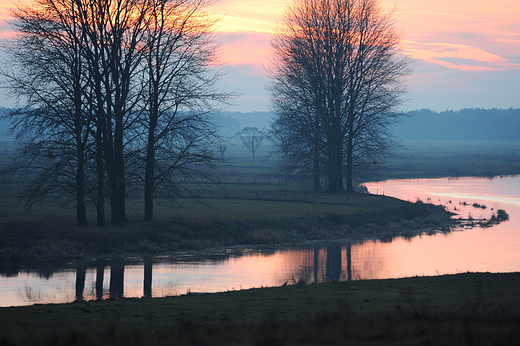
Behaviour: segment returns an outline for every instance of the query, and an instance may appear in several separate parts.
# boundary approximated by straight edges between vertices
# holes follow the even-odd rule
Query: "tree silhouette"
[[[251,152],[255,159],[255,154],[258,149],[263,141],[267,136],[264,131],[260,130],[256,127],[247,127],[239,131],[236,135],[237,137],[246,148]]]
[[[297,167],[312,167],[316,190],[322,171],[328,177],[330,192],[344,191],[343,178],[347,180],[347,191],[353,191],[353,174],[366,174],[370,169],[379,165],[388,153],[393,143],[386,128],[398,118],[397,108],[404,90],[400,78],[410,73],[410,60],[400,55],[401,35],[396,31],[393,13],[384,13],[378,0],[296,0],[288,6],[278,29],[272,39],[272,54],[269,68],[271,104],[276,115],[272,130],[275,135],[275,144],[284,164],[293,163]]]

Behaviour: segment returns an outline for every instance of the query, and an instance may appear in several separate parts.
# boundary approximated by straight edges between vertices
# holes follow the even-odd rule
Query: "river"
[[[465,272],[511,272],[520,270],[520,176],[488,178],[455,178],[408,180],[396,180],[365,184],[370,193],[392,196],[411,201],[421,200],[426,203],[440,204],[464,218],[488,218],[500,208],[509,214],[510,220],[488,228],[475,227],[445,234],[424,235],[410,239],[397,238],[390,242],[370,241],[355,243],[310,244],[294,248],[271,250],[245,249],[225,251],[207,257],[179,256],[174,258],[132,259],[84,263],[76,267],[65,268],[58,271],[26,268],[20,269],[13,268],[0,272],[0,306],[16,306],[40,303],[60,303],[73,301],[129,297],[159,297],[192,293],[213,292],[272,286],[302,282],[311,283],[315,282],[409,277],[414,276],[451,274]]]

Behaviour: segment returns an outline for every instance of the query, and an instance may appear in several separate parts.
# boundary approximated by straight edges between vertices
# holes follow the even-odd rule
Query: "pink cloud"
[[[515,69],[520,67],[519,64],[512,62],[508,59],[496,54],[491,53],[481,48],[462,44],[440,43],[426,43],[411,41],[403,41],[403,48],[405,53],[409,54],[412,58],[450,68],[466,71],[485,71],[509,69]]]
[[[250,31],[251,32],[217,33],[223,49],[222,61],[228,64],[235,65],[240,65],[242,64],[262,66],[267,60],[270,49],[270,34]]]
[[[408,0],[402,0],[397,2],[398,25],[404,29],[406,39],[403,45],[405,52],[414,58],[448,68],[466,71],[492,71],[516,69],[520,68],[520,51],[517,47],[520,40],[520,26],[518,20],[520,16],[520,3],[516,0],[505,0],[492,2],[481,0],[466,1],[458,0],[440,0],[433,2],[423,2]]]

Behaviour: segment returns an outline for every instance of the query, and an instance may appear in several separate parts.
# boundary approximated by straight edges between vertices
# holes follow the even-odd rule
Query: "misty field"
[[[225,154],[231,157],[231,162],[221,167],[213,173],[215,183],[201,177],[197,182],[184,182],[179,178],[179,183],[183,188],[178,191],[178,197],[174,201],[160,197],[160,190],[156,199],[156,219],[161,220],[174,218],[203,220],[236,219],[243,220],[259,218],[286,218],[306,216],[322,216],[326,213],[359,213],[361,209],[369,210],[371,206],[362,197],[354,195],[346,198],[345,194],[334,194],[312,191],[310,183],[296,177],[285,177],[278,171],[277,160],[271,153],[271,147],[268,142],[261,146],[254,160],[249,150],[238,144],[228,144]],[[387,161],[388,171],[373,177],[368,177],[364,181],[415,178],[431,178],[451,176],[487,176],[520,174],[520,142],[403,142],[401,150],[397,151],[395,156]],[[70,220],[74,218],[74,204],[66,200],[57,201],[50,197],[39,200],[37,204],[27,208],[20,196],[23,186],[19,176],[14,176],[9,180],[3,177],[0,181],[0,222],[34,222],[44,219],[53,219],[60,218]],[[130,221],[140,221],[142,217],[142,192],[134,191],[129,186],[128,213]],[[3,148],[0,152],[0,169],[8,164],[15,149],[13,143],[2,143]],[[94,209],[92,205],[89,210],[90,219],[94,219]],[[345,210],[346,204],[351,206]]]
[[[291,283],[284,287],[202,295],[198,294],[159,299],[126,299],[118,301],[86,302],[0,309],[0,344],[92,345],[97,344],[216,344],[336,344],[346,340],[356,344],[431,344],[484,345],[491,344],[516,345],[520,340],[518,274],[464,274],[451,276],[302,285]],[[230,146],[226,153],[234,157],[233,162],[216,173],[217,184],[202,180],[198,184],[185,185],[191,193],[182,194],[175,202],[159,199],[156,211],[157,220],[151,223],[142,223],[142,208],[138,194],[129,199],[129,224],[122,228],[75,227],[73,209],[49,199],[28,209],[17,199],[21,186],[17,176],[9,184],[3,179],[0,191],[0,223],[2,230],[2,256],[24,262],[23,246],[33,246],[31,254],[45,263],[69,261],[92,255],[80,251],[96,248],[93,253],[108,253],[118,247],[119,253],[154,252],[182,250],[202,250],[215,246],[231,246],[241,242],[245,244],[275,244],[306,240],[352,237],[390,239],[395,235],[378,232],[377,226],[393,222],[405,229],[410,219],[421,215],[426,223],[415,227],[446,227],[446,218],[429,216],[436,212],[426,204],[405,202],[389,197],[364,194],[335,194],[312,192],[305,182],[285,179],[276,173],[276,159],[268,156],[268,146],[261,147],[255,159],[241,146]],[[519,174],[520,156],[516,143],[423,143],[407,143],[410,147],[388,162],[390,172],[379,179],[421,177]],[[0,157],[3,166],[9,161],[11,147],[6,146]],[[373,228],[349,226],[362,225],[371,222]],[[161,247],[166,243],[175,244],[175,248]]]
[[[404,149],[398,150],[397,157],[388,159],[387,164],[390,171],[388,177],[399,179],[414,178],[457,177],[468,176],[491,177],[498,175],[515,175],[520,174],[520,142],[435,142],[418,142],[408,141],[402,143]]]

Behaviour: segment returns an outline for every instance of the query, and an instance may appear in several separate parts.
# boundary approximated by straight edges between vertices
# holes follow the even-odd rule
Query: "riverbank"
[[[164,212],[152,223],[133,221],[120,228],[76,227],[70,218],[57,216],[44,218],[33,222],[4,222],[0,224],[2,235],[0,239],[0,264],[56,264],[95,258],[108,258],[131,255],[159,255],[181,251],[203,251],[208,249],[246,245],[257,245],[272,246],[286,244],[299,244],[311,241],[349,240],[353,242],[374,239],[389,241],[395,237],[412,237],[423,233],[448,232],[458,224],[443,207],[417,201],[413,203],[384,196],[356,193],[347,195],[346,203],[329,203],[228,199],[186,200],[183,208],[179,207],[167,216]]]
[[[237,147],[229,148],[235,158],[234,163],[220,168],[216,185],[202,181],[187,188],[190,192],[174,201],[158,199],[155,208],[155,222],[142,223],[142,199],[136,196],[128,198],[127,214],[130,222],[122,228],[107,227],[100,229],[94,226],[95,216],[92,205],[88,210],[90,227],[75,226],[73,204],[50,198],[43,199],[28,211],[17,197],[24,185],[18,180],[0,180],[0,265],[11,264],[60,263],[128,255],[162,254],[183,251],[203,251],[208,249],[246,245],[269,245],[302,243],[309,241],[343,239],[354,242],[370,239],[390,240],[395,237],[412,237],[423,233],[448,232],[457,228],[457,222],[450,219],[451,214],[425,203],[415,203],[361,193],[345,195],[311,191],[308,186],[297,182],[287,182],[275,174],[277,161],[270,157],[260,160],[251,158],[248,152]],[[456,176],[516,174],[520,171],[520,155],[516,155],[517,143],[414,142],[405,144],[409,149],[392,158],[388,163],[392,174],[381,178]],[[0,154],[0,168],[10,161],[6,151]],[[185,198],[194,195],[198,198]]]
[[[244,344],[253,345],[276,344],[325,344],[352,343],[358,345],[378,344],[405,345],[486,345],[490,344],[517,345],[520,340],[520,290],[514,288],[520,286],[520,273],[467,273],[446,276],[340,282],[305,285],[298,284],[272,288],[264,288],[209,294],[191,294],[175,297],[147,299],[126,299],[114,301],[94,301],[52,305],[39,305],[0,309],[0,343],[8,345],[27,344],[50,345],[163,345],[176,344],[181,345]]]

